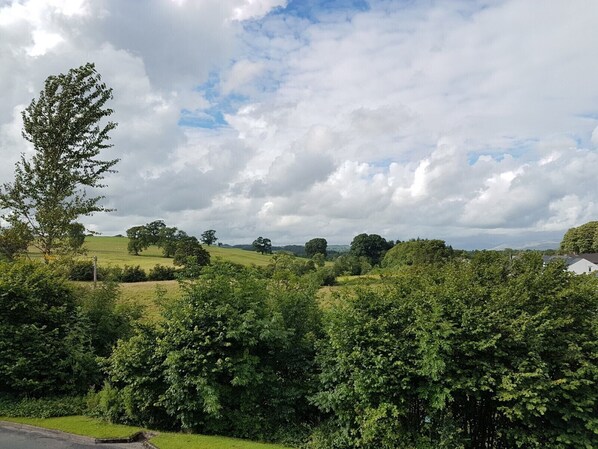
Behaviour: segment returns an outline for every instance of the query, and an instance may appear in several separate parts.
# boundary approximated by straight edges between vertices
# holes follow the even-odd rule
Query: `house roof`
[[[598,264],[598,253],[586,253],[578,255],[579,258],[582,258],[591,262],[595,264]]]

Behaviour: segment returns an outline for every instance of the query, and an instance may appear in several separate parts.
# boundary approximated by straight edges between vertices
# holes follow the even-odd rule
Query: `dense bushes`
[[[109,281],[129,283],[130,282],[143,282],[149,280],[154,281],[175,280],[178,272],[175,267],[156,264],[148,273],[138,265],[134,266],[125,265],[124,268],[118,266],[98,267],[97,272],[97,280],[102,281]],[[77,281],[93,281],[93,261],[70,261],[66,267],[66,271],[70,280]]]
[[[87,389],[96,369],[94,357],[86,333],[85,324],[81,317],[72,289],[48,267],[37,263],[16,262],[11,264],[0,263],[0,393],[25,394],[35,396],[80,392]]]
[[[512,262],[494,253],[480,253],[472,262],[450,265],[440,269],[415,269],[403,272],[384,289],[359,290],[331,311],[319,358],[322,386],[314,400],[330,418],[313,437],[311,446],[319,448],[514,448],[588,448],[597,446],[598,378],[598,343],[597,326],[598,286],[594,278],[573,276],[556,264],[543,268],[540,256],[528,255]]]
[[[220,262],[202,269],[199,279],[182,283],[183,296],[165,305],[160,325],[133,325],[140,312],[119,306],[117,285],[106,283],[95,289],[74,290],[47,266],[27,263],[0,264],[0,394],[38,396],[79,393],[93,383],[100,391],[89,395],[88,403],[94,414],[111,420],[161,429],[187,430],[269,440],[299,441],[315,428],[308,445],[312,449],[420,449],[433,448],[500,449],[517,447],[558,449],[598,447],[598,318],[598,278],[570,275],[560,263],[543,266],[540,256],[528,253],[513,260],[495,252],[478,252],[471,261],[408,265],[372,285],[343,292],[322,312],[315,299],[317,286],[334,278],[331,267],[319,267],[288,255],[278,255],[270,266],[261,269]],[[16,410],[46,410],[36,401],[17,406],[4,400],[0,408]],[[105,384],[95,366],[96,356],[105,356]]]
[[[46,418],[85,414],[87,408],[84,396],[71,396],[32,398],[23,397],[19,398],[12,396],[0,396],[0,416],[39,418]]]
[[[319,332],[319,310],[315,302],[314,291],[289,283],[270,290],[267,281],[251,275],[251,271],[227,264],[217,264],[204,270],[201,282],[187,285],[183,297],[168,306],[160,329],[144,329],[135,337],[117,347],[109,361],[109,384],[99,393],[98,410],[109,417],[122,416],[129,422],[145,425],[151,424],[197,431],[263,439],[280,438],[282,433],[294,432],[304,423],[312,419],[315,411],[306,399],[315,391],[314,362],[315,345]],[[101,406],[101,397],[108,406]]]

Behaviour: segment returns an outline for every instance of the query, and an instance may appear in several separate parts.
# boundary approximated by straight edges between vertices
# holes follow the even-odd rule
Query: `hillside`
[[[90,258],[97,256],[99,266],[111,266],[138,265],[146,271],[158,264],[170,266],[173,264],[173,259],[162,257],[161,249],[155,246],[150,247],[137,256],[128,253],[127,249],[128,239],[125,237],[116,237],[92,236],[85,239],[84,247],[86,250],[86,255],[82,258]],[[213,246],[204,246],[210,253],[212,260],[219,258],[223,260],[245,265],[249,265],[266,266],[270,261],[270,256],[234,248],[228,248]],[[31,255],[36,256],[35,251]]]

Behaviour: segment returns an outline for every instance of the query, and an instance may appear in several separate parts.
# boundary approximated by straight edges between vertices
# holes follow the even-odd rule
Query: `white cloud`
[[[598,165],[598,91],[597,6],[593,1],[551,2],[549,6],[520,1],[419,3],[372,2],[369,11],[322,11],[318,22],[285,13],[283,0],[177,1],[149,0],[142,4],[113,0],[66,2],[29,0],[0,6],[0,94],[0,143],[11,164],[26,147],[19,137],[19,112],[40,90],[45,77],[92,60],[107,83],[114,88],[114,118],[120,124],[113,136],[114,149],[105,156],[122,158],[118,174],[108,179],[107,198],[119,213],[89,218],[87,223],[107,232],[119,232],[140,221],[163,218],[192,233],[216,228],[223,241],[246,242],[261,234],[281,243],[301,243],[317,235],[336,243],[348,242],[358,232],[377,232],[390,238],[437,237],[474,246],[506,243],[502,239],[535,240],[557,236],[569,227],[597,217],[595,170]],[[210,108],[219,108],[228,126],[209,130],[178,127],[182,108],[197,118],[210,119]],[[220,82],[199,92],[195,88],[207,82],[212,72]],[[244,95],[242,104],[225,104],[228,95]],[[10,166],[0,167],[3,180],[10,176]]]

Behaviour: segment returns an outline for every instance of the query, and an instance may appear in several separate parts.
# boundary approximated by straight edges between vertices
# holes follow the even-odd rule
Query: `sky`
[[[325,237],[329,244],[348,244],[357,233],[378,234],[388,239],[439,238],[456,248],[556,247],[567,229],[598,218],[598,3],[593,0],[437,1],[389,0],[0,0],[0,183],[10,182],[21,153],[29,157],[34,151],[21,136],[21,111],[41,92],[45,78],[92,61],[113,94],[111,119],[119,124],[110,136],[113,147],[103,152],[101,159],[120,158],[116,173],[105,178],[103,205],[117,210],[82,218],[88,228],[106,235],[124,234],[127,228],[159,219],[194,236],[213,228],[223,244],[249,243],[259,236],[269,237],[274,245],[301,244],[314,237]]]

